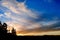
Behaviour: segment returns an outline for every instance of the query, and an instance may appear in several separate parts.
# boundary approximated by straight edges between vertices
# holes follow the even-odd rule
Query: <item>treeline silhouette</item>
[[[10,39],[14,38],[14,40],[16,36],[17,38],[16,31],[13,27],[11,33],[8,33],[7,26],[7,24],[5,23],[2,24],[0,20],[0,39],[3,39],[1,40],[6,39]]]

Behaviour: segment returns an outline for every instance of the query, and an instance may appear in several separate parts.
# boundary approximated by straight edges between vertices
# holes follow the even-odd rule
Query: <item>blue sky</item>
[[[24,28],[25,25],[26,29],[34,29],[34,28],[40,28],[41,26],[43,29],[44,27],[42,27],[42,26],[47,26],[47,25],[49,26],[55,24],[55,23],[60,22],[60,0],[2,0],[0,1],[0,19],[2,22],[5,22],[10,25],[9,26],[14,26],[15,29],[17,28],[17,30],[20,30],[21,29],[22,30]],[[16,27],[18,25],[18,27]],[[16,25],[15,24],[16,24]],[[15,25],[15,26],[14,25]],[[46,28],[47,28],[47,27]]]
[[[58,0],[29,0],[31,1],[27,0],[25,4],[29,7],[28,8],[35,10],[39,12],[43,12],[42,14],[44,15],[41,17],[48,19],[53,19],[51,18],[56,17],[60,18],[60,1]],[[16,0],[19,2],[23,1],[25,0]],[[41,13],[39,13],[39,14],[40,14]],[[39,19],[38,18],[38,20],[39,20]]]

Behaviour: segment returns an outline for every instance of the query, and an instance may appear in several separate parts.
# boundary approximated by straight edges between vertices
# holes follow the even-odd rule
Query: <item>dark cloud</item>
[[[58,22],[50,25],[43,25],[45,26],[41,25],[43,26],[39,29],[44,30],[53,30],[57,28],[59,28],[56,30],[60,29],[60,28],[57,27],[60,27],[60,22]]]

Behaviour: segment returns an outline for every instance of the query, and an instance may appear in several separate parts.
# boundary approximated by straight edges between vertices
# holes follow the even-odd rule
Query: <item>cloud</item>
[[[25,29],[23,30],[29,29],[33,29],[41,26],[37,23],[33,21],[35,20],[33,19],[37,19],[38,17],[38,15],[34,12],[36,11],[32,11],[32,10],[27,8],[27,5],[25,5],[25,0],[24,2],[20,2],[20,3],[15,0],[14,1],[12,0],[2,0],[2,1],[1,5],[6,8],[6,11],[4,12],[3,17],[7,18],[5,19],[11,19],[6,21],[5,22],[9,25],[7,26],[12,26],[13,27],[17,30],[20,30],[18,31]],[[4,11],[4,10],[3,9],[3,11]],[[2,16],[2,15],[1,14],[1,16]]]
[[[5,8],[6,7],[12,11],[12,12],[19,13],[19,11],[17,11],[13,5],[11,3],[7,2],[3,2],[2,4]]]
[[[4,16],[2,15],[4,14],[0,14],[0,17]]]
[[[59,26],[60,28],[60,21],[58,20],[53,21],[55,20],[52,21],[43,23],[41,24],[43,24],[41,28],[40,26],[40,29],[45,30],[56,30],[57,28],[57,31]]]
[[[37,18],[37,15],[35,13],[28,9],[26,5],[24,3],[26,2],[23,2],[19,3],[14,0],[14,2],[13,3],[8,0],[9,1],[3,1],[2,4],[3,6],[9,9],[13,12],[19,14],[25,14],[31,16],[29,17]]]
[[[35,22],[35,18],[36,19],[40,18],[38,19],[42,18],[38,16],[41,16],[37,14],[35,10],[33,12],[31,9],[27,8],[28,6],[24,3],[26,2],[20,2],[20,3],[15,0],[2,0],[2,1],[1,5],[6,8],[6,12],[5,10],[4,14],[0,14],[0,16],[2,16],[8,19],[11,19],[6,21],[5,21],[8,25],[9,26],[13,27],[17,30],[19,31],[24,30],[38,29],[40,28],[41,29],[46,29],[44,28],[48,29],[52,26],[51,25],[55,24],[58,20],[54,21],[56,20],[47,21],[49,22],[43,21]],[[41,20],[44,19],[43,17]],[[41,14],[40,12],[39,14]],[[4,11],[4,10],[3,9],[3,11]]]
[[[31,20],[29,20],[24,17],[20,17],[20,14],[18,18],[18,16],[14,16],[9,12],[4,13],[5,16],[3,17],[10,18],[14,21],[20,22],[22,24],[21,22],[26,23],[31,23],[29,21]]]
[[[5,16],[9,18],[11,17],[11,13],[7,12],[3,14],[5,15]]]
[[[24,30],[24,26],[20,24],[18,24],[10,21],[5,23],[9,24],[8,25],[9,28],[9,25],[12,29],[12,26],[15,30],[16,28],[16,32],[18,30],[19,31]]]

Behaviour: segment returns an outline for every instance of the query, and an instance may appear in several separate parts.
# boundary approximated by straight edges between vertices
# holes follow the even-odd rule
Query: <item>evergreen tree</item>
[[[3,23],[2,28],[3,26],[3,30],[6,35],[7,32],[7,24],[5,23]]]
[[[3,23],[3,28],[6,29],[7,29],[7,24],[5,23]]]
[[[16,35],[16,31],[13,27],[12,32],[13,33],[11,34]]]

